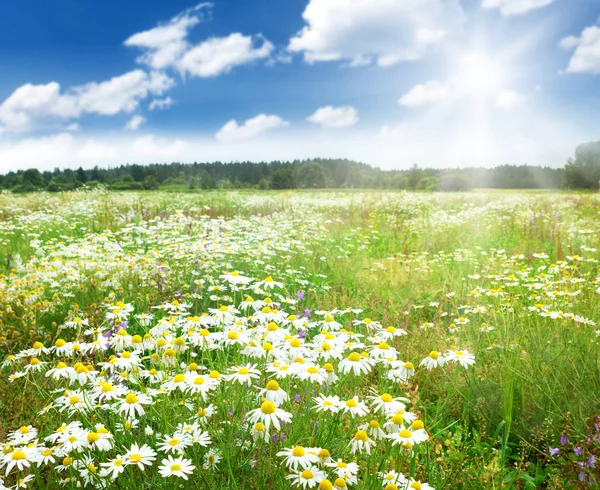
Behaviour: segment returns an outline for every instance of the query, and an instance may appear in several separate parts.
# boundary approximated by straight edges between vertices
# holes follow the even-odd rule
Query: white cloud
[[[512,90],[507,90],[498,94],[496,98],[495,105],[499,108],[505,110],[510,110],[515,109],[522,105],[524,101],[524,97],[520,94]]]
[[[460,28],[464,20],[464,15],[459,0],[376,0],[310,0],[303,13],[303,17],[307,25],[289,42],[288,49],[292,52],[304,53],[305,61],[311,63],[319,61],[350,60],[350,66],[360,66],[374,61],[381,66],[388,66],[403,60],[417,59],[423,56],[428,46],[438,43],[448,34]]]
[[[135,139],[131,146],[134,154],[134,158],[139,157],[143,157],[145,161],[148,158],[155,162],[161,159],[171,159],[179,157],[189,144],[181,139],[172,140],[164,138],[159,138],[150,134]]]
[[[119,152],[115,146],[97,141],[93,139],[89,139],[78,151],[75,151],[77,157],[88,164],[92,163],[106,165],[114,161],[114,159],[118,157]]]
[[[224,125],[216,134],[217,141],[232,141],[249,139],[267,131],[278,128],[288,126],[288,122],[275,115],[261,114],[253,118],[246,120],[242,125],[238,125],[237,120],[231,120]]]
[[[163,73],[153,72],[149,74],[142,70],[135,70],[99,83],[93,82],[85,85],[73,87],[62,94],[58,82],[51,82],[45,85],[26,84],[16,89],[0,106],[0,129],[11,132],[26,131],[46,124],[50,125],[54,122],[77,118],[86,113],[92,113],[102,115],[113,115],[123,112],[134,112],[138,107],[140,101],[150,95],[161,95],[173,85],[174,81]]]
[[[150,103],[148,107],[149,111],[158,110],[162,110],[166,109],[170,107],[174,104],[174,100],[170,97],[167,97],[163,99],[153,99]]]
[[[559,45],[560,48],[566,51],[569,51],[577,47],[579,43],[579,38],[576,36],[572,36],[572,35],[564,38],[560,40]]]
[[[204,77],[211,77],[230,72],[235,66],[247,64],[259,59],[268,58],[274,48],[270,42],[260,37],[245,36],[239,33],[233,33],[226,37],[209,39],[188,50],[176,65],[184,73],[188,73],[193,76]]]
[[[349,106],[342,106],[338,107],[327,106],[320,108],[307,118],[307,120],[313,123],[318,124],[326,128],[342,128],[355,125],[359,119],[357,110],[353,107]]]
[[[555,0],[483,0],[482,5],[483,8],[498,8],[502,14],[506,16],[523,14],[532,10],[547,6]]]
[[[65,129],[68,131],[72,132],[79,131],[80,129],[80,125],[77,123],[72,123],[68,125],[67,125]]]
[[[407,123],[401,123],[393,125],[383,125],[380,130],[380,135],[385,138],[396,139],[405,137],[408,134],[410,127]]]
[[[7,171],[16,169],[37,168],[44,168],[49,169],[57,165],[64,165],[65,157],[68,157],[72,151],[74,139],[72,135],[68,133],[62,133],[39,138],[27,138],[11,144],[7,143],[0,145],[0,168]]]
[[[560,45],[563,49],[569,50],[574,49],[574,52],[569,62],[567,69],[567,73],[600,73],[600,26],[589,26],[583,30],[580,37],[570,36],[561,40]]]
[[[142,48],[147,51],[136,60],[140,63],[146,64],[155,69],[164,69],[175,64],[188,48],[187,36],[190,30],[202,20],[205,16],[209,14],[213,4],[207,3],[201,3],[191,9],[185,11],[173,18],[167,23],[145,31],[137,33],[129,37],[124,43],[127,46]]]
[[[146,118],[140,115],[134,115],[126,124],[125,129],[127,130],[136,131],[140,126],[146,122]]]
[[[399,104],[409,107],[418,107],[433,102],[442,100],[448,98],[452,93],[452,88],[450,83],[445,83],[434,80],[425,83],[416,85],[405,94],[398,100]]]
[[[213,4],[209,3],[203,3],[181,13],[165,24],[133,35],[124,42],[126,46],[138,47],[146,51],[136,60],[153,68],[162,70],[172,68],[179,70],[183,75],[187,74],[199,77],[211,77],[230,72],[236,66],[247,64],[259,59],[269,58],[274,49],[274,45],[261,36],[247,36],[240,33],[233,33],[224,37],[214,37],[206,40],[196,45],[192,45],[188,40],[188,33],[211,12]]]

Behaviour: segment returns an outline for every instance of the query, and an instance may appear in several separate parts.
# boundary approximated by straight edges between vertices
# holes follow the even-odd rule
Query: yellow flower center
[[[358,362],[361,360],[361,356],[357,352],[353,352],[348,356],[348,360],[352,362]]]
[[[176,463],[175,463],[170,466],[170,470],[174,472],[176,471],[180,471],[182,466]]]
[[[131,393],[130,393],[126,396],[125,401],[125,402],[129,404],[133,404],[137,403],[138,399],[138,398],[135,394]]]
[[[404,429],[402,430],[401,430],[399,434],[401,438],[410,438],[412,437],[412,433],[410,430]]]
[[[266,388],[268,390],[273,391],[277,391],[281,388],[280,387],[277,381],[273,380],[271,380],[267,383]]]
[[[13,461],[24,460],[26,459],[26,455],[23,451],[19,450],[17,450],[12,453],[11,458]]]
[[[137,453],[130,455],[130,461],[134,463],[139,463],[142,459],[142,455],[138,453]]]
[[[354,408],[357,407],[358,404],[357,404],[356,400],[352,399],[350,399],[346,401],[346,406],[350,408]]]
[[[417,419],[412,423],[411,428],[416,431],[424,428],[424,424],[421,420]]]
[[[206,382],[205,381],[203,377],[198,377],[194,379],[194,384],[197,385],[202,385]]]
[[[180,444],[180,440],[176,439],[172,439],[168,441],[168,444],[172,447],[174,447]]]
[[[325,479],[326,480],[321,481],[319,485],[318,490],[331,490],[333,489],[333,485],[332,484],[329,480]]]
[[[308,373],[313,374],[317,374],[319,372],[318,368],[314,367],[309,367],[307,370]]]
[[[238,370],[238,374],[243,375],[247,375],[249,374],[249,370],[247,368],[243,367]]]
[[[304,479],[311,479],[315,476],[314,475],[309,469],[306,469],[302,471],[301,476]]]
[[[364,442],[368,441],[368,436],[366,432],[362,430],[358,430],[360,431],[357,431],[354,437],[354,440],[358,441],[362,441]]]
[[[273,402],[269,401],[265,401],[261,406],[261,412],[265,414],[272,414],[276,412],[277,408],[275,404]]]
[[[386,394],[381,395],[380,399],[384,402],[387,403],[393,402],[392,401],[392,397],[390,394],[384,393]]]
[[[303,447],[299,446],[295,446],[292,452],[292,455],[296,457],[301,457],[305,455],[305,452]]]
[[[434,359],[434,360],[439,358],[439,352],[437,351],[431,351],[429,355],[430,358]]]
[[[99,434],[95,432],[92,432],[87,435],[87,439],[89,443],[91,443],[95,442],[100,439],[100,438]]]
[[[175,383],[180,383],[184,381],[185,380],[185,376],[182,374],[178,374],[174,376],[173,381]]]

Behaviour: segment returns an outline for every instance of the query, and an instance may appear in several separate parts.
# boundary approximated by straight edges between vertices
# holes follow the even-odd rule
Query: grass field
[[[598,265],[600,198],[594,194],[539,192],[400,193],[376,191],[145,193],[114,193],[99,191],[58,194],[0,195],[0,352],[3,356],[0,387],[1,488],[67,488],[380,489],[594,488],[600,475],[595,460],[600,450],[600,364],[599,360],[600,276]]]

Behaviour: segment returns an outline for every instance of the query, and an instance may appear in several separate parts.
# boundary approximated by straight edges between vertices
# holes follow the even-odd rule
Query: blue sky
[[[127,162],[296,159],[320,156],[353,158],[386,168],[405,168],[413,164],[438,167],[511,164],[563,165],[578,143],[600,139],[600,2],[594,0],[229,0],[201,3],[156,0],[117,2],[19,0],[0,7],[0,170],[73,166],[114,165]]]

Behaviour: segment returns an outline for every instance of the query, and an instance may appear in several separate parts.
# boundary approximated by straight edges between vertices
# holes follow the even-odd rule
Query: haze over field
[[[0,15],[0,66],[0,168],[3,172],[34,167],[44,170],[67,166],[88,168],[120,164],[181,161],[284,160],[315,157],[352,158],[389,169],[409,168],[414,162],[426,167],[491,166],[509,164],[563,166],[577,144],[598,139],[600,51],[599,7],[596,3],[583,0],[413,0],[360,0],[226,1],[196,4],[184,1],[109,2],[68,4],[27,0],[5,4]]]

